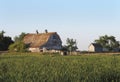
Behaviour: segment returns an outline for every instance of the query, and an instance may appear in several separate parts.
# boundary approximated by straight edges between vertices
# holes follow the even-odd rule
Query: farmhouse
[[[91,52],[103,52],[103,47],[99,44],[95,43],[91,43],[88,48],[88,51]]]
[[[56,51],[61,49],[62,47],[62,42],[59,35],[58,36],[57,32],[48,32],[46,29],[45,33],[38,33],[38,32],[35,34],[28,34],[24,37],[23,41],[25,44],[29,44],[30,45],[29,50],[29,51],[34,52],[41,52],[52,51]]]

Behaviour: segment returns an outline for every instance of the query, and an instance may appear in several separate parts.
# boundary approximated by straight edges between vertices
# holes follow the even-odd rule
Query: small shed
[[[88,51],[91,52],[103,52],[103,48],[100,44],[96,43],[91,43],[88,48]]]

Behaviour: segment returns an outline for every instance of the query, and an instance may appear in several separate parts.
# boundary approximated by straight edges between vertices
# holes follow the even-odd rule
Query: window
[[[57,38],[54,34],[53,39],[57,39]]]

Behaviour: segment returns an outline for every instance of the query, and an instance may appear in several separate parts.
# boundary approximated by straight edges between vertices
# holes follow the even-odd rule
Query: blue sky
[[[63,44],[65,44],[66,38],[72,38],[76,39],[78,44],[79,50],[87,50],[89,44],[99,37],[99,36],[107,34],[108,35],[112,35],[116,37],[118,41],[120,38],[120,0],[0,0],[0,30],[4,30],[6,33],[6,35],[13,37],[20,34],[22,32],[30,33],[34,33],[38,28],[39,32],[44,32],[45,29],[49,29],[47,30],[51,32],[53,31],[58,32],[63,42]]]

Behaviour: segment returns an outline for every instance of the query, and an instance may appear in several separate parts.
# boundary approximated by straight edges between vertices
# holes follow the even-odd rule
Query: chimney
[[[49,30],[45,29],[45,33],[48,33],[48,31]]]

